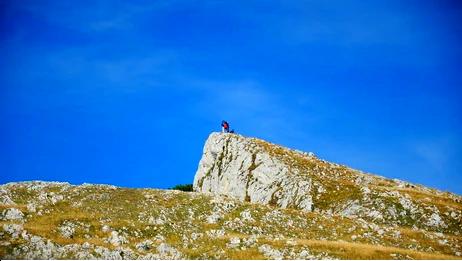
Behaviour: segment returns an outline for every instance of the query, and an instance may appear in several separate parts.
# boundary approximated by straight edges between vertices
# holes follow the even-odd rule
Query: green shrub
[[[171,188],[173,190],[178,190],[182,191],[191,192],[193,191],[193,184],[180,184],[178,185],[177,185]]]

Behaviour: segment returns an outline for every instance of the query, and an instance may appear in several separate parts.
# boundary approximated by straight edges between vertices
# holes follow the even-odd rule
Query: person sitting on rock
[[[223,120],[221,125],[222,127],[222,133],[229,133],[229,124],[228,122]]]

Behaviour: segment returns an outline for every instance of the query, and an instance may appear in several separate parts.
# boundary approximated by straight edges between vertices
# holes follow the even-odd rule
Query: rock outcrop
[[[363,172],[317,158],[313,153],[307,153],[282,147],[262,140],[226,133],[212,133],[206,142],[194,181],[194,191],[230,196],[243,201],[266,204],[284,208],[292,208],[310,212],[314,211],[329,215],[337,215],[352,218],[357,218],[389,225],[403,225],[415,228],[422,228],[437,231],[448,231],[459,233],[462,223],[461,198],[453,194],[423,187],[398,180],[393,180]]]
[[[237,135],[229,134],[212,133],[206,143],[204,150],[203,156],[199,164],[199,168],[194,179],[194,190],[201,192],[209,192],[220,194],[228,195],[244,201],[249,201],[253,203],[273,204],[282,207],[293,207],[309,211],[312,211],[312,198],[311,193],[312,183],[310,177],[302,177],[297,169],[293,169],[279,159],[270,155],[270,153],[264,150],[252,139],[247,139]]]

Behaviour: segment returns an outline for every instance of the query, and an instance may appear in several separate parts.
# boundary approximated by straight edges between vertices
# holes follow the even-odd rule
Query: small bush
[[[173,190],[178,190],[182,191],[191,192],[193,191],[193,184],[180,184],[178,185],[177,185],[171,188]]]

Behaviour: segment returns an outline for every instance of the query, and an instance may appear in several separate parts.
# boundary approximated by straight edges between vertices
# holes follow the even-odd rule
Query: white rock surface
[[[23,219],[24,215],[21,211],[15,208],[9,208],[11,209],[7,209],[2,212],[3,219],[8,220],[17,220],[21,221]]]
[[[249,210],[248,209],[240,213],[241,219],[246,222],[253,222],[255,221],[252,216]]]
[[[0,204],[5,205],[14,205],[15,203],[11,200],[10,196],[9,196],[7,191],[3,189],[0,189]]]
[[[59,227],[59,231],[62,236],[66,238],[72,238],[75,232],[76,226],[74,223],[70,222],[66,221],[68,222],[64,222],[64,224]]]
[[[207,223],[211,224],[215,224],[216,223],[222,218],[219,213],[215,213],[217,212],[213,213],[209,216],[205,219],[207,219]]]
[[[112,231],[110,237],[108,238],[108,242],[115,246],[120,246],[120,245],[128,243],[128,240],[122,235],[121,235],[116,231]]]
[[[297,169],[292,169],[286,164],[272,156],[266,151],[260,147],[251,139],[234,134],[212,133],[209,137],[204,148],[203,155],[194,179],[194,190],[200,192],[210,192],[214,194],[227,195],[238,199],[242,201],[249,201],[254,203],[273,204],[284,208],[289,207],[293,207],[307,211],[312,211],[311,181],[309,177],[305,176],[297,175]]]
[[[153,244],[154,243],[150,240],[146,240],[137,244],[136,245],[136,249],[139,251],[147,251],[151,249]]]
[[[279,250],[275,249],[274,249],[270,246],[266,244],[263,245],[257,248],[264,256],[270,259],[279,260],[283,259],[283,255]]]
[[[444,227],[446,226],[442,220],[439,214],[437,213],[432,213],[426,224],[429,226],[434,227]]]
[[[159,259],[166,259],[177,260],[182,258],[182,254],[176,249],[165,243],[161,243],[157,248],[157,250],[159,254]]]
[[[239,246],[241,242],[240,238],[236,237],[232,237],[227,245],[227,247],[231,248],[235,248]]]
[[[10,234],[12,238],[18,238],[19,236],[23,231],[23,226],[19,224],[4,224],[3,226],[3,230]]]
[[[212,229],[212,230],[206,232],[207,235],[212,238],[216,238],[223,237],[225,235],[225,231],[223,229],[217,230]]]

